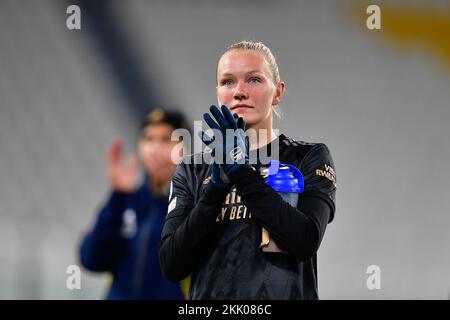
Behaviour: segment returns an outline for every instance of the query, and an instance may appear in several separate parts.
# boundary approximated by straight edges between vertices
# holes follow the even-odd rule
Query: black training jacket
[[[176,282],[191,274],[190,299],[318,299],[317,264],[316,255],[327,225],[334,217],[335,207],[336,178],[333,160],[326,144],[296,141],[281,134],[278,138],[259,150],[253,150],[250,155],[251,165],[244,165],[230,177],[234,184],[230,191],[216,187],[210,181],[211,170],[209,164],[195,164],[203,154],[198,154],[186,157],[178,167],[172,181],[168,211],[160,241],[160,262],[163,274],[170,280]],[[275,150],[278,145],[280,161],[297,167],[303,175],[306,189],[300,194],[297,208],[293,207],[283,200],[280,195],[264,182],[264,171],[268,163],[262,156]],[[282,252],[263,252],[261,245],[263,227],[270,234],[271,240],[277,244]]]

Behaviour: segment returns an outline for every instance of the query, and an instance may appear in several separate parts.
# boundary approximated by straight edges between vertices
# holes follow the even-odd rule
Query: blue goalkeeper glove
[[[215,106],[211,106],[210,111],[216,121],[206,112],[203,117],[205,121],[214,132],[214,137],[210,138],[206,133],[201,132],[201,139],[207,146],[211,147],[212,142],[215,142],[212,152],[214,159],[211,176],[213,183],[221,187],[228,187],[231,185],[228,178],[228,175],[238,170],[243,165],[249,162],[248,156],[249,150],[248,137],[245,136],[246,125],[243,119],[236,114],[232,115],[226,106],[221,107],[222,112]]]
[[[221,168],[219,164],[214,161],[214,159],[213,158],[211,173],[211,180],[214,185],[219,187],[222,188],[230,188],[231,184],[223,169]],[[209,147],[210,144],[214,142],[214,139],[210,138],[207,134],[202,131],[203,132],[199,132],[199,136],[202,141],[205,145]],[[214,156],[214,150],[211,150],[212,155]]]

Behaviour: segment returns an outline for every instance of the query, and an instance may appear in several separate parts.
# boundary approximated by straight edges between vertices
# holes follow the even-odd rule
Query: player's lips
[[[253,107],[254,106],[250,106],[245,104],[238,104],[236,105],[231,107],[232,112],[233,111],[235,110],[238,111],[236,110],[252,109]]]

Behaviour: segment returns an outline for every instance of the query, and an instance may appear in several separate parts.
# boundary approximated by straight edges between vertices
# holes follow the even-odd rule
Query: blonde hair
[[[229,46],[223,53],[221,57],[226,53],[233,50],[249,50],[259,52],[263,54],[266,60],[269,64],[273,77],[273,81],[275,85],[278,85],[281,81],[279,72],[278,65],[274,56],[271,51],[264,43],[260,42],[256,42],[244,40],[243,41],[237,42]]]
[[[273,77],[273,81],[276,87],[281,83],[281,80],[278,65],[276,61],[275,57],[271,51],[264,43],[245,40],[234,43],[227,48],[223,53],[219,59],[217,64],[217,68],[216,75],[218,70],[218,65],[221,57],[228,52],[234,50],[249,50],[258,52],[262,53],[264,57],[268,63]],[[272,109],[276,115],[280,118],[281,116],[280,110],[277,108]]]

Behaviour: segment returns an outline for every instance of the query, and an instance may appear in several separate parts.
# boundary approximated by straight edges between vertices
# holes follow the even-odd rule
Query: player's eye
[[[225,79],[221,81],[221,85],[224,86],[230,86],[235,82],[231,79]]]
[[[249,83],[252,84],[256,84],[261,83],[261,79],[257,77],[252,77],[249,79]]]

